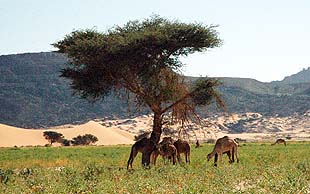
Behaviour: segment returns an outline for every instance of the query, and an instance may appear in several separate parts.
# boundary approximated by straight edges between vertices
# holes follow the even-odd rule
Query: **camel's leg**
[[[222,160],[222,152],[219,152],[218,155],[220,163]]]
[[[231,158],[232,154],[229,150],[228,152],[226,152],[227,155],[229,159],[229,163],[232,163],[233,162]]]
[[[284,142],[285,147],[286,146],[286,142]]]
[[[127,163],[127,171],[129,168],[129,166],[132,170],[132,164],[134,160],[134,159],[136,156],[138,152],[135,147],[132,147],[131,151],[130,156]]]
[[[177,159],[180,164],[181,164],[182,160],[181,162],[181,157],[179,152],[177,152],[176,156],[177,154]]]
[[[190,152],[186,152],[185,154],[186,158],[186,164],[188,162],[190,165]]]
[[[144,149],[142,153],[142,163],[143,167],[147,168],[151,167],[149,166],[150,164],[150,159],[152,151],[152,149]]]
[[[172,154],[173,165],[177,164],[176,163],[176,154]]]
[[[155,165],[156,161],[155,163],[155,155],[156,154],[152,153],[150,159],[150,163],[154,165]]]
[[[184,152],[185,160],[186,163],[188,163],[188,159],[187,152]]]
[[[214,166],[217,166],[218,156],[217,152],[214,156]]]
[[[152,159],[153,161],[152,160],[154,167],[156,164],[156,163],[159,153],[156,151],[152,153]]]
[[[235,148],[233,147],[231,151],[232,161],[232,163],[235,162],[235,155],[234,157],[235,153]]]
[[[235,148],[235,152],[234,150],[237,162],[238,163],[239,163],[238,152],[238,148]]]
[[[168,162],[170,163],[173,162],[173,155],[170,155],[166,158],[168,158]]]

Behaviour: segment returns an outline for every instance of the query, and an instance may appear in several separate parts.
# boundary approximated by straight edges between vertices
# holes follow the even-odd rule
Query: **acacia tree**
[[[142,154],[142,161],[143,165],[149,165],[150,161],[150,155],[156,143],[159,142],[164,122],[164,118],[170,111],[172,114],[172,120],[183,124],[197,117],[195,113],[195,107],[198,105],[205,105],[210,103],[214,98],[218,105],[223,106],[223,103],[215,88],[220,83],[213,79],[201,78],[193,85],[186,81],[180,70],[184,65],[180,60],[180,56],[186,56],[195,52],[202,52],[208,49],[220,46],[221,42],[215,29],[216,26],[208,26],[196,23],[190,23],[188,24],[177,21],[172,21],[156,16],[152,16],[151,18],[140,21],[131,21],[123,26],[115,26],[106,32],[102,33],[95,30],[82,30],[74,31],[70,34],[66,35],[64,39],[57,42],[53,45],[58,48],[58,52],[66,54],[70,61],[69,66],[62,70],[61,76],[71,80],[71,85],[75,94],[92,101],[101,99],[113,92],[119,92],[131,94],[130,97],[137,107],[146,106],[154,113],[153,122],[153,127],[149,143],[144,150]]]
[[[47,141],[48,140],[50,143],[51,146],[53,144],[51,143],[60,142],[63,138],[64,137],[63,134],[53,131],[45,131],[44,130],[43,135]]]
[[[81,135],[77,135],[79,136],[73,138],[71,142],[72,142],[73,145],[91,145],[89,144],[94,143],[98,141],[98,138],[95,136],[91,134],[86,134],[82,136]]]

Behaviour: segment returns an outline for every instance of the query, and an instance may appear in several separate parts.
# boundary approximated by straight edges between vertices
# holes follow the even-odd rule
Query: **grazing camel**
[[[239,162],[238,153],[238,145],[234,140],[229,138],[228,136],[224,136],[224,137],[218,139],[215,144],[213,151],[207,155],[208,161],[213,157],[215,156],[214,165],[215,166],[217,166],[217,161],[219,157],[220,160],[222,156],[225,152],[228,155],[230,164],[231,163],[234,162],[234,156],[236,157],[237,161],[238,162]]]
[[[134,159],[139,152],[143,153],[143,151],[148,149],[153,150],[155,149],[155,146],[152,146],[151,141],[149,138],[145,137],[139,140],[134,143],[131,149],[131,151],[127,164],[127,170],[129,170],[129,166],[132,170],[132,164],[134,160]]]
[[[171,160],[172,160],[174,166],[176,163],[176,159],[177,151],[176,147],[173,144],[165,143],[160,145],[159,146],[158,150],[161,155],[163,156],[164,162],[165,163],[166,163],[166,159]]]
[[[181,159],[180,154],[183,153],[184,153],[186,162],[187,163],[191,164],[190,163],[190,149],[191,151],[189,143],[187,141],[178,139],[178,140],[173,143],[173,144],[176,148],[177,150],[177,154],[178,162],[181,163]]]
[[[198,140],[196,142],[195,148],[203,147],[202,146],[202,144],[201,146]]]
[[[180,154],[184,152],[185,156],[186,163],[190,163],[190,146],[188,142],[183,140],[178,139],[177,141],[172,141],[174,140],[170,137],[164,137],[163,139],[154,150],[152,153],[151,158],[153,164],[155,165],[156,163],[157,158],[159,154],[163,156],[164,159],[168,157],[165,156],[169,155],[168,160],[169,158],[173,159],[173,154],[174,150],[171,145],[176,148],[176,155],[179,163],[181,163],[181,159]]]
[[[278,139],[274,142],[276,143],[270,144],[273,145],[280,144],[283,143],[286,147],[286,141],[283,139]]]
[[[174,142],[174,140],[170,137],[164,137],[161,142],[160,144],[173,144]]]
[[[174,159],[177,152],[178,151],[173,149],[176,149],[174,145],[173,144],[174,141],[173,140],[171,137],[164,137],[163,139],[156,147],[153,151],[151,155],[151,161],[154,166],[155,166],[158,155],[162,155],[163,159],[165,160],[166,158],[174,160],[172,159]]]

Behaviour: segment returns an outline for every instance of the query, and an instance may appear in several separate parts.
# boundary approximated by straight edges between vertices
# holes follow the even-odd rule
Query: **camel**
[[[202,144],[201,146],[198,140],[196,142],[195,148],[203,147],[202,146]]]
[[[186,162],[187,163],[191,164],[190,163],[190,146],[188,142],[183,140],[178,139],[178,140],[173,143],[173,144],[176,148],[177,150],[177,154],[178,162],[181,163],[181,159],[180,154],[183,153],[184,153]]]
[[[283,139],[278,139],[274,142],[276,143],[270,144],[273,145],[280,144],[283,143],[286,147],[286,141]]]
[[[131,149],[131,151],[127,164],[127,170],[129,170],[129,166],[131,170],[132,168],[132,164],[134,160],[134,159],[139,152],[143,153],[144,151],[149,149],[150,150],[155,150],[155,146],[152,146],[151,140],[147,137],[145,137],[139,140],[134,143]]]
[[[215,157],[214,162],[214,166],[217,166],[217,162],[218,158],[221,159],[223,154],[227,154],[229,158],[229,162],[232,163],[234,162],[234,156],[236,157],[237,161],[238,162],[239,162],[238,153],[238,145],[234,140],[229,138],[228,136],[224,136],[224,137],[218,139],[215,144],[213,151],[207,155],[208,161],[214,156]]]
[[[176,147],[172,144],[166,143],[163,144],[161,144],[158,149],[159,153],[163,156],[164,162],[165,163],[166,163],[166,159],[171,160],[172,160],[174,166],[176,163],[176,159],[177,151]]]
[[[161,142],[160,144],[173,144],[174,142],[174,140],[170,137],[164,137]]]
[[[153,151],[151,155],[151,161],[154,166],[155,166],[158,155],[162,155],[162,156],[164,160],[168,158],[173,160],[173,164],[175,164],[174,159],[175,161],[175,156],[177,152],[177,151],[174,145],[173,144],[174,141],[173,140],[171,137],[164,137],[163,139],[156,147]]]

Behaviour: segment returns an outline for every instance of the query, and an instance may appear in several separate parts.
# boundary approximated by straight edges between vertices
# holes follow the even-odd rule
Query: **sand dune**
[[[0,124],[0,147],[8,147],[19,146],[38,145],[44,145],[48,142],[44,139],[43,135],[43,132],[38,130],[25,129],[13,127],[6,125]]]
[[[295,141],[310,141],[310,111],[302,115],[295,115],[288,117],[266,117],[256,113],[235,114],[223,115],[213,115],[215,116],[204,120],[209,124],[203,127],[191,124],[186,128],[182,138],[191,141],[193,144],[197,139],[203,142],[216,139],[225,135],[250,141],[273,141],[278,138],[286,138]],[[0,147],[29,146],[44,145],[48,143],[43,136],[43,131],[55,131],[63,134],[67,140],[79,135],[90,134],[95,135],[99,140],[95,145],[106,145],[133,144],[134,136],[144,132],[152,130],[152,115],[145,115],[139,117],[128,119],[118,119],[112,120],[98,119],[94,121],[90,121],[81,125],[65,125],[42,130],[24,129],[0,124]],[[171,125],[163,127],[163,136],[168,135],[176,139],[180,137],[180,126]]]
[[[47,141],[43,136],[43,131],[55,131],[63,134],[66,139],[71,139],[79,135],[90,134],[94,135],[98,138],[98,142],[96,142],[96,145],[107,145],[128,144],[132,144],[134,136],[132,134],[114,127],[106,128],[97,122],[91,121],[81,125],[69,125],[56,127],[42,130],[34,129],[24,129],[10,126],[2,124],[0,124],[0,147],[26,146],[35,146],[40,145],[42,146],[48,143]]]

